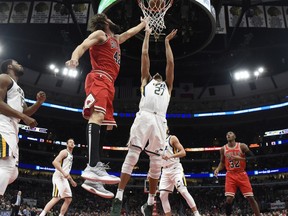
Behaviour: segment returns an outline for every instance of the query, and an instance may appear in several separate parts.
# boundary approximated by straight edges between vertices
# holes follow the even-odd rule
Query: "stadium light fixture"
[[[250,78],[250,74],[249,71],[245,70],[241,71],[239,71],[234,73],[234,76],[235,80],[239,81],[242,80],[246,80]]]
[[[54,64],[50,64],[49,67],[50,70],[54,70],[56,67]]]

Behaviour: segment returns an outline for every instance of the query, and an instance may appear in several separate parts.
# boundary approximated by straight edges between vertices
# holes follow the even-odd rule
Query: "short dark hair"
[[[105,29],[106,24],[107,26],[107,16],[103,13],[99,14],[97,14],[90,18],[88,26],[88,29],[92,32],[97,31],[95,30],[100,30],[104,31]]]
[[[1,63],[1,73],[7,73],[8,69],[8,66],[12,64],[13,63],[13,59],[5,59],[7,60],[3,60]]]

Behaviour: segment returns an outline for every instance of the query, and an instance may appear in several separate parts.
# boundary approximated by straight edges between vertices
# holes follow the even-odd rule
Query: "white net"
[[[163,29],[165,29],[166,28],[164,18],[166,13],[173,3],[173,0],[138,0],[139,7],[140,7],[143,13],[144,17],[149,17],[149,26],[152,30],[151,36],[153,34],[155,39],[157,42],[159,38],[162,33]]]

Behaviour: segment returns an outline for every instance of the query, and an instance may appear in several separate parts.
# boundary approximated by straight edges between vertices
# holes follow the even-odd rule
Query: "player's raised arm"
[[[171,93],[173,88],[174,76],[174,58],[172,50],[170,44],[170,40],[172,40],[175,36],[177,33],[177,29],[175,30],[174,28],[170,34],[166,36],[165,40],[166,58],[166,83],[168,87],[170,95]]]
[[[81,44],[77,46],[75,50],[73,52],[70,60],[66,62],[66,66],[69,68],[76,68],[79,64],[79,60],[83,55],[86,51],[88,49],[92,46],[96,44],[101,43],[105,41],[107,37],[106,38],[105,32],[101,30],[97,30],[89,35]]]
[[[149,80],[151,75],[150,74],[150,66],[149,49],[149,41],[150,35],[152,31],[150,28],[147,28],[146,30],[144,39],[142,47],[141,62],[141,81],[142,85],[145,85]],[[145,83],[142,82],[144,81]]]
[[[118,37],[119,43],[120,44],[124,43],[124,42],[135,35],[139,32],[147,25],[149,19],[147,16],[145,19],[141,18],[141,23],[140,23],[136,26],[119,35]]]

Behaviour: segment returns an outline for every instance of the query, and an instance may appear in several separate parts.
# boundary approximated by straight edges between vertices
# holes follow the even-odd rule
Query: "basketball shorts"
[[[128,142],[128,146],[136,146],[146,151],[147,155],[152,154],[160,155],[160,152],[164,149],[166,136],[167,122],[166,118],[157,114],[145,111],[139,111],[136,115],[134,122],[130,130],[130,137]],[[147,145],[148,140],[149,144]]]
[[[164,167],[162,168],[162,172],[159,185],[159,191],[167,191],[172,193],[174,189],[174,187],[177,189],[182,186],[186,186],[186,180],[183,172],[183,168],[181,164],[177,163],[179,164],[171,165],[171,167],[164,168],[166,167]]]
[[[54,197],[67,198],[72,197],[72,193],[68,180],[62,176],[55,175],[55,173],[54,172],[52,179],[53,186],[52,197]]]
[[[88,120],[90,117],[93,111],[95,111],[100,112],[104,114],[104,120],[101,125],[109,125],[116,126],[116,122],[113,116],[114,111],[113,104],[113,103],[115,92],[114,84],[111,79],[104,75],[96,72],[90,72],[87,76],[85,82],[85,86],[86,98],[84,103],[83,112],[83,117]]]
[[[249,178],[246,172],[228,172],[226,173],[225,190],[225,196],[232,196],[234,197],[237,190],[237,188],[239,188],[244,197],[250,196],[254,196],[253,193]]]
[[[15,180],[18,176],[18,160],[12,156],[8,156],[10,157],[7,157],[0,159],[0,195],[4,195],[5,192],[8,185],[14,182]]]
[[[6,133],[2,131],[0,131],[0,158],[4,158],[6,157],[13,156],[18,159],[19,157],[18,137],[18,135],[14,133]]]

